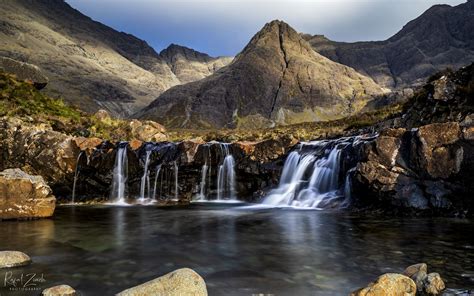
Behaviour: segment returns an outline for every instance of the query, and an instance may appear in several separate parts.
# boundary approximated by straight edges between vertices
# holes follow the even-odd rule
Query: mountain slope
[[[447,5],[434,5],[419,17],[405,25],[397,34],[385,41],[375,42],[360,42],[352,43],[334,42],[321,35],[302,35],[316,51],[336,62],[350,66],[360,72],[370,76],[378,83],[383,86],[393,88],[399,88],[424,83],[427,77],[446,68],[458,68],[474,61],[474,0],[469,0],[465,3],[454,7]]]
[[[182,83],[187,83],[205,78],[219,69],[227,65],[232,61],[233,57],[219,57],[215,58],[208,55],[180,45],[172,44],[169,47],[160,52],[160,57],[167,63],[171,70]]]
[[[263,29],[254,36],[250,42],[229,66],[223,68],[205,79],[169,89],[137,115],[146,118],[158,120],[166,125],[176,127],[206,127],[211,128],[230,127],[263,127],[278,124],[288,124],[312,121],[319,121],[343,117],[361,110],[370,99],[383,93],[382,89],[371,79],[361,75],[349,67],[333,62],[315,52],[307,42],[291,27],[280,21],[274,21],[265,25]]]
[[[50,95],[63,97],[66,102],[74,104],[86,111],[93,112],[100,108],[105,108],[115,115],[126,116],[149,104],[153,99],[167,89],[182,82],[173,72],[167,62],[145,42],[132,35],[117,31],[85,16],[61,0],[16,0],[16,1],[0,1],[0,56],[5,56],[38,65],[51,80],[45,90]],[[192,74],[185,81],[186,83],[192,79]],[[198,75],[208,75],[210,71]]]

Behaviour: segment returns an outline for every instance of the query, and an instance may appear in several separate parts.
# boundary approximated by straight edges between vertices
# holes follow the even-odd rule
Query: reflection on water
[[[345,214],[316,211],[297,211],[289,209],[257,209],[197,204],[188,209],[180,208],[159,209],[154,207],[58,207],[54,220],[46,220],[0,223],[0,249],[21,250],[31,255],[34,263],[27,267],[13,269],[17,273],[28,272],[45,273],[45,287],[64,282],[78,288],[84,295],[113,294],[181,267],[193,268],[205,278],[211,295],[249,295],[256,293],[283,295],[345,295],[350,291],[367,283],[382,273],[402,271],[408,265],[419,262],[427,262],[430,268],[441,273],[450,288],[474,289],[474,237],[474,222],[466,220],[442,219],[378,219],[350,216]],[[14,292],[6,295],[29,295],[24,292]],[[4,275],[4,271],[0,271],[0,280]],[[0,286],[2,296],[5,288]]]

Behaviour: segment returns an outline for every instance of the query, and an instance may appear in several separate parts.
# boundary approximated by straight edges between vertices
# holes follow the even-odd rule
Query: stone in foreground
[[[366,287],[355,291],[350,294],[352,296],[415,296],[417,289],[415,284],[413,280],[408,277],[401,274],[392,273],[388,273],[379,277],[375,282],[371,283]]]
[[[208,296],[206,285],[202,277],[194,271],[188,268],[182,268],[169,273],[156,279],[147,282],[135,287],[123,291],[117,294],[117,296],[128,296],[151,295],[158,295],[177,296],[181,295],[196,296]]]
[[[76,295],[76,291],[71,287],[68,285],[59,285],[57,286],[51,287],[44,290],[43,289],[42,296],[74,296]]]
[[[8,169],[0,172],[0,220],[5,219],[20,219],[39,218],[50,217],[54,214],[56,200],[52,193],[51,189],[45,182],[41,176],[33,176],[26,173],[19,169]]]
[[[427,276],[424,280],[424,292],[428,295],[438,295],[445,289],[445,285],[441,277],[438,273],[431,273],[427,275]]]
[[[16,251],[0,251],[0,268],[7,268],[21,266],[27,265],[31,263],[31,260],[29,256],[22,252]]]

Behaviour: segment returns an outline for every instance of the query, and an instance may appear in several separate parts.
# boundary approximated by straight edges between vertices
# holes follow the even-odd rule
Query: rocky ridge
[[[347,43],[332,41],[321,35],[302,35],[316,51],[336,62],[352,67],[358,71],[373,78],[379,85],[391,88],[403,88],[415,85],[422,85],[428,77],[447,68],[455,69],[470,63],[474,60],[474,1],[468,0],[467,2],[453,7],[446,5],[434,5],[420,16],[406,24],[397,34],[384,41]]]

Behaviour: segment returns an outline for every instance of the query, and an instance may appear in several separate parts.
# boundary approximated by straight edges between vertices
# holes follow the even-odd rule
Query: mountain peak
[[[229,128],[268,127],[277,124],[290,124],[339,118],[357,112],[374,97],[382,94],[382,89],[372,80],[358,73],[353,69],[331,61],[315,52],[307,41],[284,21],[275,20],[265,24],[260,31],[256,33],[249,43],[230,65],[204,79],[168,90],[138,115],[142,118],[157,120],[169,126],[191,128]]]
[[[159,55],[168,62],[176,58],[176,56],[180,55],[189,60],[208,61],[212,59],[208,54],[202,53],[190,48],[183,46],[177,44],[171,43],[167,48],[161,51]]]

